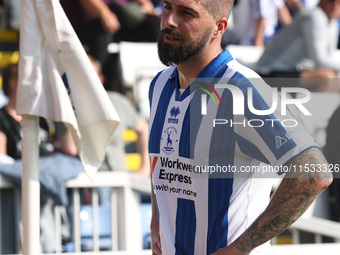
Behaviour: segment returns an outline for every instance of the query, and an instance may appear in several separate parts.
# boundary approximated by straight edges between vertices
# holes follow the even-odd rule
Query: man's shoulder
[[[232,60],[227,64],[228,66],[228,68],[224,76],[228,76],[237,77],[241,78],[241,77],[246,79],[261,78],[259,74],[251,68],[238,62],[237,60]]]
[[[238,87],[243,90],[245,90],[250,87],[254,88],[255,89],[260,92],[261,91],[262,96],[266,94],[271,94],[271,88],[265,80],[255,71],[251,68],[242,64],[235,60],[234,60],[227,64],[229,66],[227,71],[224,75],[225,79],[226,77],[230,85],[234,85]]]
[[[158,72],[158,73],[154,78],[154,80],[156,80],[161,77],[169,79],[167,78],[169,78],[173,75],[175,70],[176,70],[177,66],[171,66],[167,68],[162,70],[163,71]]]
[[[163,89],[165,85],[169,80],[172,76],[177,75],[175,72],[175,71],[177,67],[175,66],[171,66],[161,71],[155,76],[151,82],[150,89],[152,91],[153,91],[157,83],[157,89]]]

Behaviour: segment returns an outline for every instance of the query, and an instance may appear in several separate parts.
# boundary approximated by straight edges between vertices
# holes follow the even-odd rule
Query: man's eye
[[[171,10],[171,6],[167,5],[165,5],[164,8],[166,10]]]
[[[187,11],[182,12],[185,14],[183,15],[194,16],[191,12]]]

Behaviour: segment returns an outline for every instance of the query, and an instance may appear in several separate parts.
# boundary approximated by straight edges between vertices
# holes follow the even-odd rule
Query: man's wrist
[[[253,247],[251,245],[251,241],[249,240],[247,240],[247,238],[243,236],[241,236],[233,243],[235,247],[235,249],[241,253],[239,254],[250,254],[250,253],[253,249]]]

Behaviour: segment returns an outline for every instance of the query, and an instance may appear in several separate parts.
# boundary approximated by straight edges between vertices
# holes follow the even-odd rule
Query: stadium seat
[[[250,68],[254,67],[254,66],[258,60],[261,56],[264,50],[264,48],[259,47],[255,46],[251,46],[235,45],[231,44],[226,47],[226,49],[230,51],[231,55],[239,62],[244,65]]]
[[[149,119],[148,92],[150,83],[152,79],[156,76],[159,71],[163,70],[166,66],[162,64],[158,57],[157,47],[157,43],[125,42],[119,42],[119,55],[122,71],[122,80],[123,86],[129,88],[133,88],[133,94],[137,107],[141,114],[145,119]]]
[[[123,82],[124,86],[128,87],[132,87],[136,80],[136,74],[139,69],[149,69],[153,70],[153,75],[155,75],[161,70],[165,67],[160,61],[158,57],[157,48],[157,43],[146,43],[136,42],[138,43],[130,42],[119,42],[119,50],[120,58],[122,69]]]

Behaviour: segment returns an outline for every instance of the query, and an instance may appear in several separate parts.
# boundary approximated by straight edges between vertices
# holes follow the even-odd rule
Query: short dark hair
[[[223,17],[229,18],[230,14],[234,4],[234,0],[205,0],[205,6],[210,13],[211,13],[214,18],[218,18]]]
[[[17,63],[13,63],[8,65],[3,69],[2,76],[2,87],[3,91],[6,96],[9,96],[11,92],[10,89],[9,81],[13,79],[18,79],[18,65]]]

